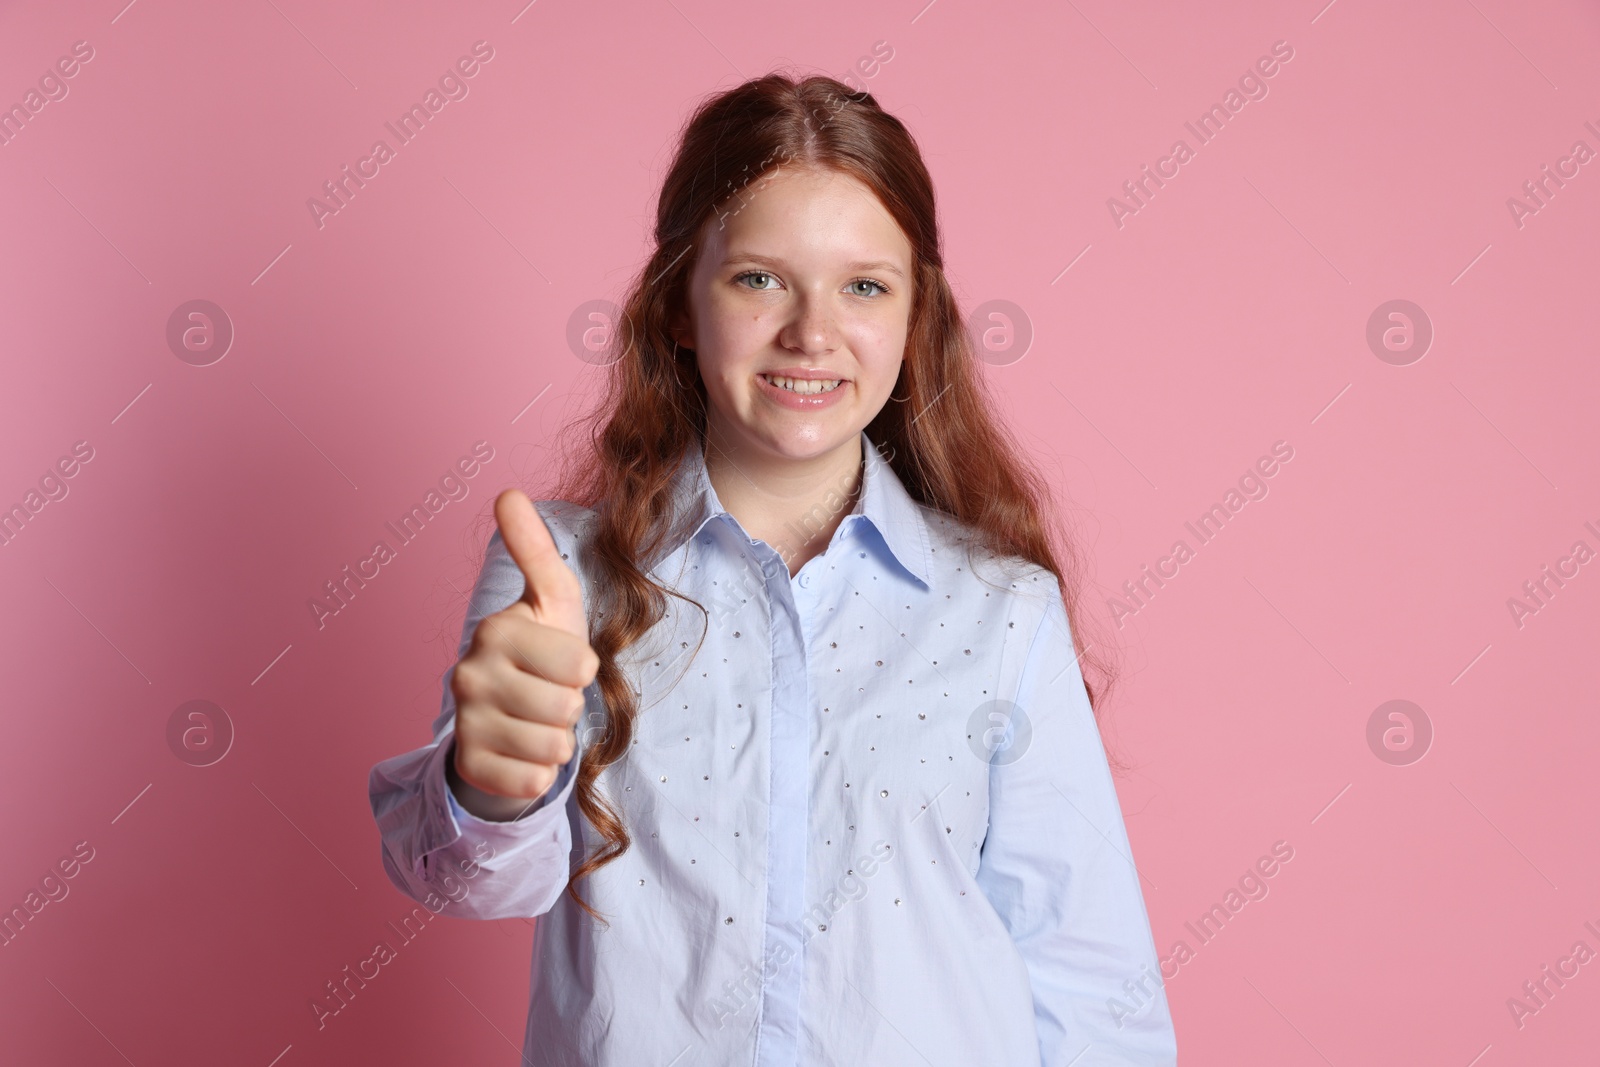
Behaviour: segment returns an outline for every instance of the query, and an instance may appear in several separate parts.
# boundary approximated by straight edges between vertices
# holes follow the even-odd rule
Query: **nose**
[[[779,343],[787,349],[806,356],[816,356],[830,353],[838,347],[838,333],[832,315],[832,309],[826,297],[808,293],[795,302],[794,311],[779,334]]]

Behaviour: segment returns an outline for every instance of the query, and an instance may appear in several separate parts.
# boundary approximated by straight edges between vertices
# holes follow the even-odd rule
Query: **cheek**
[[[727,337],[716,337],[709,342],[703,337],[698,360],[700,375],[709,396],[717,407],[725,407],[730,403],[736,403],[744,387],[744,380],[747,376],[748,361],[741,357],[737,348],[727,348],[728,341]]]
[[[776,329],[777,318],[771,314],[763,315],[762,310],[720,304],[714,300],[707,303],[705,312],[697,324],[703,348],[708,348],[716,354],[719,360],[734,361],[770,345]]]
[[[865,375],[874,380],[887,379],[886,387],[891,386],[898,373],[904,352],[906,337],[906,325],[895,322],[869,321],[856,324],[849,336],[849,343]]]

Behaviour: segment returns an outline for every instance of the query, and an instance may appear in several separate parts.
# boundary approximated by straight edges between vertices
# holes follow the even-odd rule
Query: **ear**
[[[669,338],[678,344],[680,348],[694,351],[696,348],[693,328],[686,314],[680,312],[671,319],[668,329]]]

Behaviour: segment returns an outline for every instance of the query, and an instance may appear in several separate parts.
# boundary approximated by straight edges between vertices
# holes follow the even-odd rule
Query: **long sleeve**
[[[1169,1067],[1176,1064],[1176,1038],[1161,981],[1159,963],[1114,784],[1076,660],[1070,628],[1059,595],[1052,596],[1034,637],[1020,677],[1016,702],[1021,710],[1006,727],[1012,747],[1000,750],[990,766],[990,818],[976,880],[1012,935],[1029,971],[1043,1065]]]
[[[548,912],[567,885],[572,835],[567,810],[582,753],[582,740],[548,792],[521,818],[507,822],[484,821],[465,811],[452,795],[444,772],[453,756],[455,704],[450,684],[453,667],[444,675],[441,711],[435,722],[432,743],[375,764],[369,775],[369,799],[381,836],[382,863],[392,883],[408,896],[438,911],[449,900],[448,915],[477,919],[532,918]],[[480,621],[512,604],[523,592],[524,580],[496,532],[489,544],[481,574],[471,596],[457,656],[464,654]],[[585,694],[596,701],[596,686]]]

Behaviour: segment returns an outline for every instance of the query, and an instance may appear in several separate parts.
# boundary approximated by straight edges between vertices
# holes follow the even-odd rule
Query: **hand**
[[[589,644],[580,581],[562,560],[548,529],[525,493],[510,488],[496,497],[495,516],[503,542],[525,578],[524,596],[505,610],[483,618],[465,655],[457,662],[451,684],[456,704],[452,771],[474,792],[456,790],[458,802],[475,816],[503,821],[514,817],[549,789],[577,746],[573,728],[585,710],[582,690],[596,677],[600,660]]]

